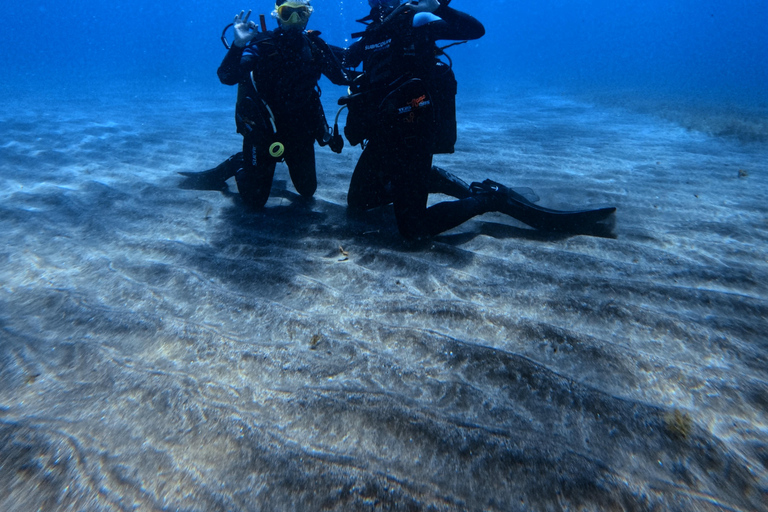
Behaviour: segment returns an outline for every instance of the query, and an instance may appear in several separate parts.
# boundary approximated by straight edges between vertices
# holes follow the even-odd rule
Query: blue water
[[[496,89],[519,83],[604,91],[615,87],[641,94],[665,95],[735,103],[748,107],[764,107],[768,98],[768,5],[765,0],[734,0],[726,3],[713,0],[648,1],[640,2],[542,0],[538,2],[482,1],[455,0],[454,6],[472,13],[486,25],[486,37],[451,51],[462,87],[473,92]],[[36,2],[31,5],[7,2],[3,9],[4,27],[0,33],[2,85],[5,90],[25,89],[40,92],[102,86],[119,80],[151,86],[165,82],[181,87],[218,87],[215,72],[224,52],[218,40],[221,30],[241,8],[265,14],[271,27],[271,3],[215,2],[110,1],[82,0],[78,2]],[[350,33],[361,27],[353,21],[367,13],[367,2],[347,0],[335,2],[317,0],[309,28],[321,30],[329,42],[343,46],[349,42]]]

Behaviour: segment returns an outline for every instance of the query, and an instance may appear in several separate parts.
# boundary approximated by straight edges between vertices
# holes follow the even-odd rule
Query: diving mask
[[[309,18],[313,11],[313,9],[307,1],[287,1],[277,5],[273,14],[277,19],[280,25],[284,28],[296,28],[303,30],[307,23]]]

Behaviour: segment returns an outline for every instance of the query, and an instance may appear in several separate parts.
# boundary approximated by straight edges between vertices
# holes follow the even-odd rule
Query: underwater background
[[[598,0],[522,2],[491,0],[470,3],[457,0],[456,8],[467,10],[486,25],[487,36],[451,51],[462,88],[474,95],[520,85],[549,86],[586,93],[618,94],[703,105],[764,109],[768,94],[768,5],[763,0],[736,0],[726,3],[713,0],[645,1],[602,1]],[[9,3],[3,6],[4,27],[0,35],[3,88],[8,92],[37,94],[104,93],[130,85],[146,87],[198,87],[224,94],[215,74],[224,50],[217,40],[223,28],[240,9],[266,14],[270,28],[273,24],[270,1],[248,5],[235,2],[135,2],[85,0],[76,2],[37,2],[27,5]],[[361,26],[354,21],[367,13],[367,2],[315,0],[315,11],[308,28],[321,30],[330,43],[344,46]]]
[[[210,169],[241,148],[233,117],[236,88],[220,85],[215,72],[226,52],[219,37],[241,8],[270,16],[271,3],[88,1],[3,3],[0,62],[0,510],[124,511],[489,510],[768,511],[768,24],[768,1],[453,1],[451,5],[480,19],[487,35],[448,50],[459,81],[457,150],[434,161],[469,182],[489,179],[535,191],[544,207],[616,205],[616,239],[542,233],[499,213],[484,214],[422,245],[403,244],[389,207],[357,220],[346,213],[346,192],[360,148],[346,145],[341,156],[317,147],[318,190],[312,203],[297,202],[286,168],[279,163],[270,200],[260,213],[246,210],[231,179],[225,191],[189,189],[178,172]],[[331,43],[344,46],[368,10],[367,2],[315,0],[310,25]],[[330,119],[344,90],[322,79],[323,100]]]

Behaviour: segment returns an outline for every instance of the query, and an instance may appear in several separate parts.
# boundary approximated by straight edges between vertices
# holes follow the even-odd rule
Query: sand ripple
[[[478,110],[463,128],[475,139],[439,161],[468,180],[488,178],[534,189],[545,205],[613,203],[619,207],[618,239],[540,235],[501,215],[485,215],[425,245],[403,245],[386,210],[361,219],[347,217],[343,198],[355,152],[319,152],[320,188],[313,204],[296,203],[291,187],[278,185],[265,213],[246,213],[236,195],[179,189],[175,171],[210,167],[238,147],[226,109],[201,108],[179,135],[160,104],[128,118],[65,108],[42,127],[21,115],[3,125],[2,168],[0,280],[0,507],[4,510],[421,510],[765,510],[768,483],[768,350],[766,148],[690,132],[654,118],[578,104],[553,97],[527,97],[508,103],[509,113]],[[200,139],[220,149],[202,153]]]

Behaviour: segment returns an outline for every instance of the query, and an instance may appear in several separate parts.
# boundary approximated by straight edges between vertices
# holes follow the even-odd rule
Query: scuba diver
[[[238,190],[245,204],[253,208],[262,208],[268,200],[277,162],[284,160],[288,167],[291,179],[297,192],[304,198],[312,198],[317,186],[314,146],[315,140],[340,154],[344,143],[341,136],[334,137],[329,129],[320,99],[318,81],[322,73],[336,85],[349,85],[349,80],[339,58],[341,49],[332,47],[319,37],[320,32],[304,30],[313,11],[308,0],[277,0],[273,14],[279,25],[277,29],[268,32],[262,15],[260,33],[256,23],[249,20],[251,12],[236,15],[233,24],[234,40],[231,46],[222,38],[228,51],[218,70],[219,81],[227,85],[238,85],[236,112],[237,131],[243,136],[243,152],[233,156],[215,168],[201,173],[183,173],[203,188],[222,190],[226,186],[224,182],[234,174]]]
[[[453,152],[456,139],[455,97],[457,84],[450,66],[438,58],[442,51],[436,44],[436,40],[468,40],[481,38],[485,32],[483,25],[473,17],[448,7],[450,0],[369,0],[370,14],[360,21],[368,25],[346,52],[344,66],[353,70],[362,63],[362,73],[354,81],[349,95],[340,99],[339,104],[349,108],[344,132],[351,145],[362,144],[364,148],[351,179],[347,204],[352,211],[363,211],[393,203],[398,229],[404,238],[413,240],[431,237],[457,226],[475,216],[489,212],[505,213],[537,229],[604,236],[612,228],[604,221],[610,221],[615,208],[575,211],[560,211],[539,207],[529,197],[489,180],[469,185],[444,170],[432,165],[433,154]],[[427,206],[429,193],[442,193],[458,199]]]

